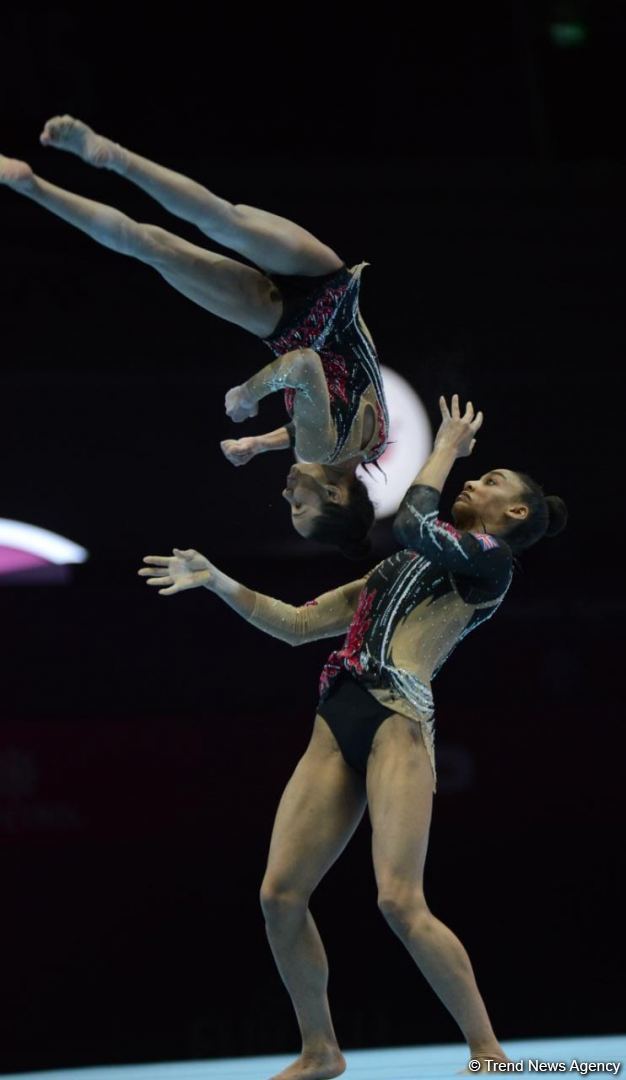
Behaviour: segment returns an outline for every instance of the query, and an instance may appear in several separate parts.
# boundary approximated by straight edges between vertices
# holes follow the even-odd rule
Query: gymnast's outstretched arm
[[[468,402],[465,412],[461,417],[458,395],[452,397],[452,413],[448,408],[445,398],[441,397],[439,402],[442,416],[442,422],[436,436],[432,453],[424,464],[404,497],[393,523],[394,538],[404,546],[418,551],[434,563],[462,572],[469,564],[471,555],[482,552],[481,545],[468,534],[463,536],[450,526],[439,521],[438,514],[439,497],[456,459],[470,455],[476,442],[475,436],[482,424],[483,417],[480,411],[475,417],[472,403]]]
[[[444,398],[440,399],[442,422],[436,437],[433,451],[404,497],[393,524],[394,537],[402,546],[417,551],[435,565],[468,578],[484,581],[495,596],[505,592],[510,580],[511,554],[505,541],[485,536],[483,531],[459,530],[449,523],[439,519],[439,501],[441,492],[454,463],[460,457],[470,456],[483,418],[481,411],[475,415],[472,403],[468,403],[463,417],[460,411],[458,396],[453,395],[451,414]]]
[[[291,645],[298,645],[306,642],[339,635],[347,631],[357,606],[360,593],[366,581],[364,577],[321,595],[315,600],[299,607],[287,604],[249,589],[225,575],[197,551],[174,549],[172,556],[145,556],[143,562],[149,564],[138,571],[139,575],[146,578],[148,585],[157,587],[160,595],[172,595],[192,588],[203,587],[216,594],[235,611],[253,625],[267,633]]]

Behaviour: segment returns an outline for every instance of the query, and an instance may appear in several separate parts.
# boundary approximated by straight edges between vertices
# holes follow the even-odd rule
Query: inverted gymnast
[[[147,556],[139,573],[164,596],[203,585],[259,629],[293,645],[348,632],[342,647],[332,653],[322,673],[320,701],[310,743],[287,786],[277,811],[261,898],[270,946],[296,1012],[302,1037],[301,1057],[279,1075],[281,1080],[322,1080],[340,1075],[346,1067],[332,1024],[327,995],[328,967],[323,945],[308,907],[310,895],[347,844],[368,805],[373,835],[373,859],[380,909],[462,1031],[474,1059],[508,1061],[492,1027],[463,944],[429,910],[423,893],[423,873],[436,779],[431,681],[456,644],[469,632],[494,614],[510,586],[513,554],[562,529],[567,515],[563,501],[545,496],[536,481],[510,469],[496,469],[465,485],[453,504],[453,525],[438,520],[439,495],[456,459],[470,455],[483,417],[468,404],[462,417],[456,395],[450,411],[441,398],[442,419],[432,453],[405,496],[393,526],[402,549],[378,565],[369,574],[298,608],[259,594],[230,579],[196,551],[174,549],[173,556]]]
[[[157,270],[170,285],[206,310],[251,332],[269,346],[277,359],[226,395],[226,412],[235,423],[257,414],[259,401],[272,392],[284,390],[291,422],[271,433],[220,443],[226,458],[235,465],[244,465],[257,453],[294,447],[301,464],[290,473],[285,493],[291,504],[293,526],[300,535],[338,546],[348,555],[362,555],[375,514],[364,484],[355,476],[358,464],[374,461],[385,451],[388,419],[376,350],[359,310],[360,275],[366,262],[348,269],[336,253],[300,226],[274,214],[245,205],[233,205],[192,180],[144,158],[93,132],[82,122],[65,115],[48,120],[39,139],[43,145],[69,151],[95,167],[110,169],[140,187],[175,215],[195,225],[205,235],[248,259],[255,267],[197,246],[157,226],[138,223],[116,209],[63,190],[35,175],[27,163],[0,156],[0,181],[41,205],[108,248],[136,258]]]

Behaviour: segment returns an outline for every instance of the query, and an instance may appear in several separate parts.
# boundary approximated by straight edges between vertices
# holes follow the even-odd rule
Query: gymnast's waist
[[[366,653],[361,653],[358,666],[347,663],[346,667],[363,688],[368,690],[380,703],[393,710],[416,719],[424,719],[432,716],[434,712],[434,703],[430,683],[423,680],[414,672],[385,663]]]

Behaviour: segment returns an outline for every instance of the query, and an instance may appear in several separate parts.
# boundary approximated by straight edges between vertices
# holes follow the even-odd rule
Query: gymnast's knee
[[[422,891],[399,884],[390,884],[379,889],[378,906],[385,919],[392,929],[401,937],[410,932],[412,935],[423,932],[428,933],[430,923],[433,917],[427,905]]]
[[[293,888],[265,879],[260,889],[260,903],[266,922],[273,924],[300,920],[306,912],[309,896]]]
[[[156,267],[167,264],[174,254],[177,238],[160,227],[147,223],[139,223],[127,218],[120,223],[118,239],[122,253],[137,258]]]

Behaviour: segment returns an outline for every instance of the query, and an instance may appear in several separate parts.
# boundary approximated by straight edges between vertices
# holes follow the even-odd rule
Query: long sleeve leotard
[[[419,483],[408,490],[394,522],[394,536],[404,547],[377,565],[367,576],[323,595],[300,609],[259,595],[250,621],[265,631],[293,644],[348,632],[341,648],[332,652],[320,676],[320,698],[328,695],[339,672],[345,668],[385,706],[420,722],[434,772],[434,722],[430,683],[459,641],[495,613],[509,587],[512,574],[512,554],[506,542],[492,535],[460,531],[438,518],[439,491]]]

